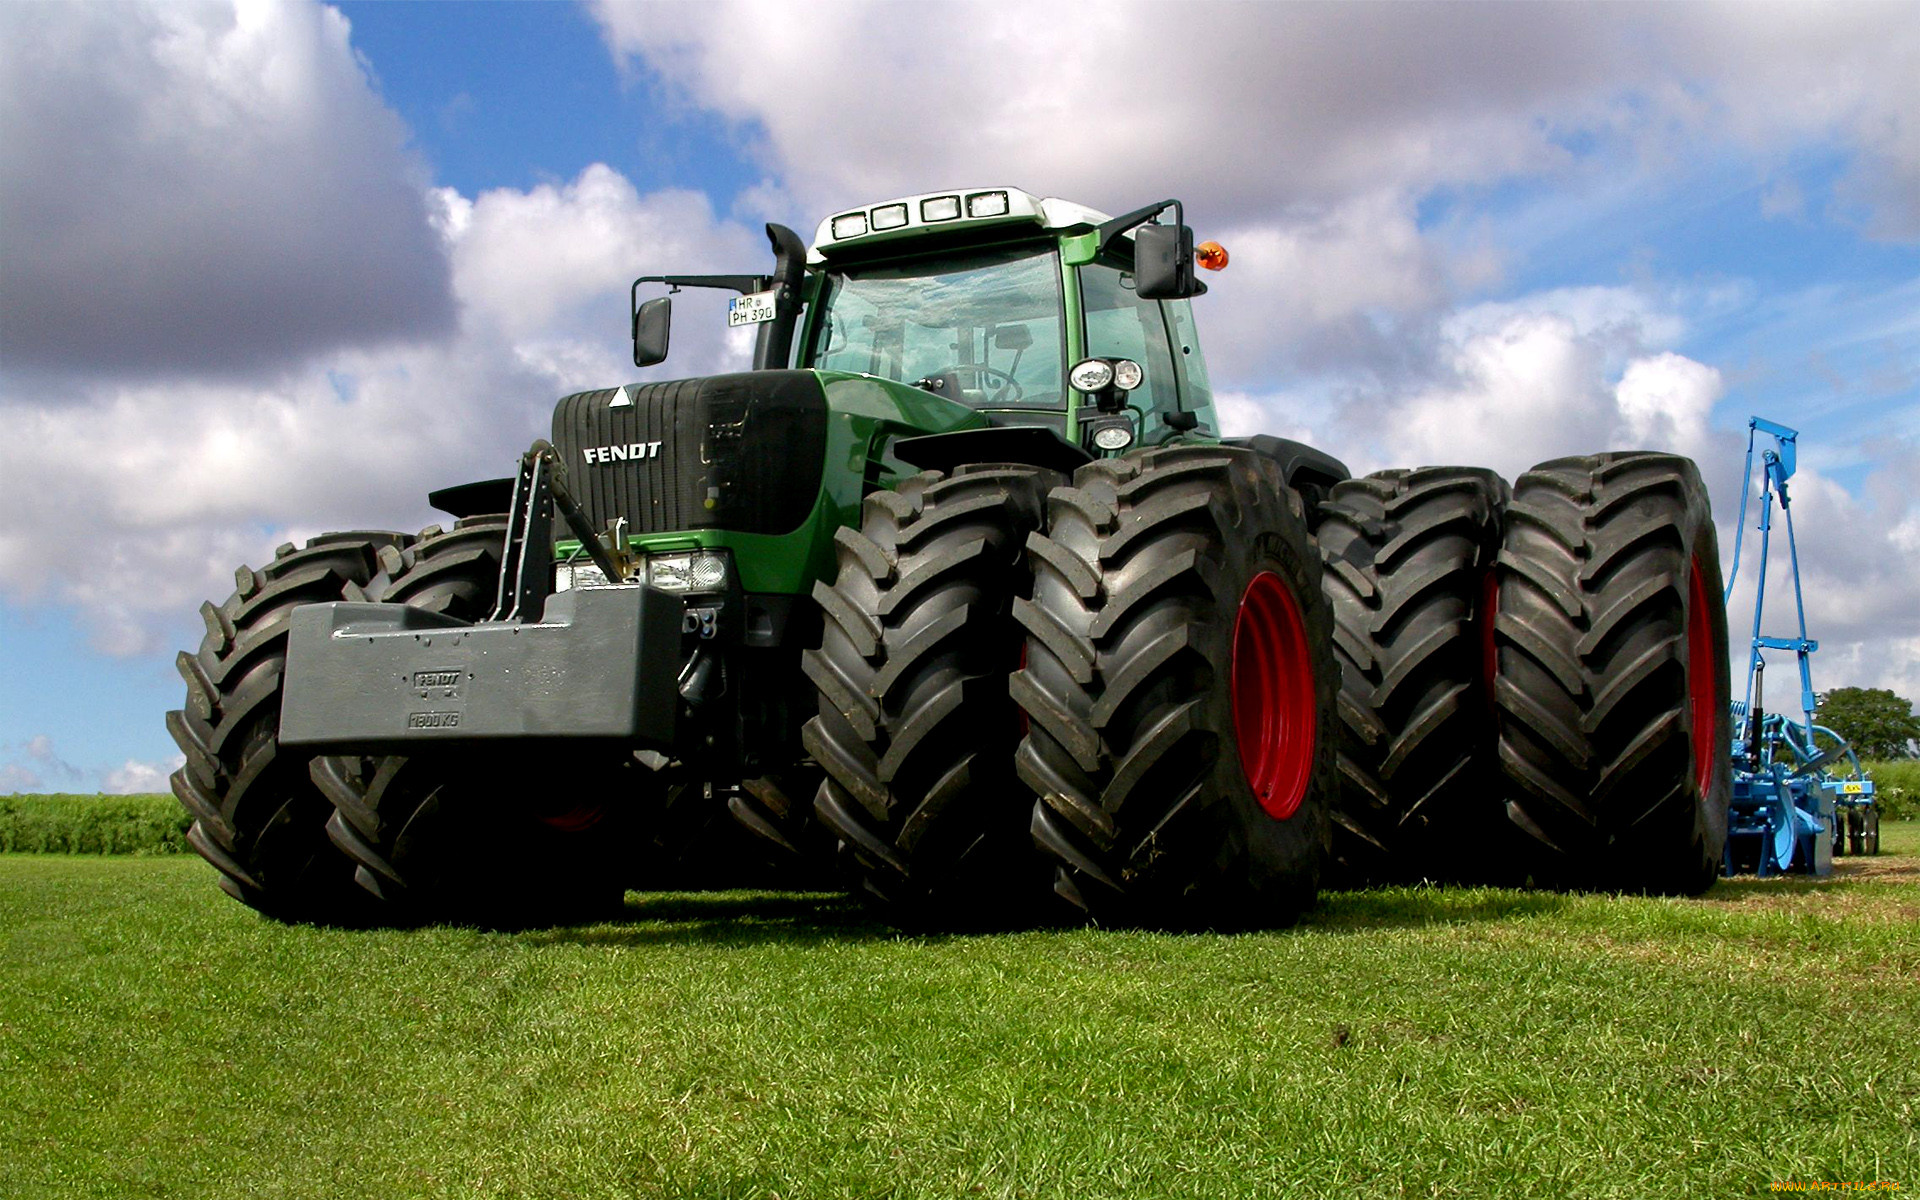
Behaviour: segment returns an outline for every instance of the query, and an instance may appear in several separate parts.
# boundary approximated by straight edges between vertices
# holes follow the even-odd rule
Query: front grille
[[[596,528],[623,516],[634,534],[712,528],[774,534],[790,532],[810,512],[821,483],[826,431],[826,403],[816,376],[806,371],[763,371],[583,392],[563,398],[555,409],[552,440],[564,457],[570,487]],[[611,406],[623,389],[631,403]]]

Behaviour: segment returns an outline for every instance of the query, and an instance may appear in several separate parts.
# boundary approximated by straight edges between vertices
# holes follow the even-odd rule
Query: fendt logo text
[[[618,445],[611,445],[585,448],[582,453],[586,463],[590,465],[655,458],[659,452],[662,441],[650,441]]]

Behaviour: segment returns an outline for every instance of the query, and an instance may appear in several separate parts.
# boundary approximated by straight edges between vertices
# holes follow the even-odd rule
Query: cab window
[[[1028,246],[844,269],[828,274],[810,350],[810,365],[819,368],[869,374],[904,382],[980,408],[1063,407],[1064,353],[1063,305],[1057,259],[1052,250]]]
[[[1213,399],[1209,377],[1197,333],[1190,300],[1181,299],[1163,302],[1172,333],[1174,351],[1183,369],[1183,408],[1200,413],[1203,423],[1211,423]]]
[[[1140,299],[1134,294],[1131,275],[1112,265],[1096,263],[1081,267],[1079,277],[1086,323],[1087,353],[1090,357],[1125,358],[1138,362],[1144,370],[1144,383],[1130,397],[1131,404],[1147,411],[1178,408],[1174,360],[1161,307],[1158,301]]]

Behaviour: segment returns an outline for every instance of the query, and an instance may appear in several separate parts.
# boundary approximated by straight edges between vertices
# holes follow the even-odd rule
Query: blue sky
[[[1117,211],[1171,193],[1235,258],[1199,314],[1224,412],[1237,428],[1309,437],[1362,470],[1449,460],[1516,472],[1553,455],[1648,443],[1696,455],[1706,469],[1729,550],[1746,416],[1758,412],[1804,430],[1799,502],[1819,683],[1920,690],[1920,148],[1920,9],[1910,6],[1050,5],[1042,22],[1031,5],[337,4],[125,6],[14,4],[0,16],[0,481],[0,790],[159,789],[175,758],[161,720],[182,694],[171,658],[199,637],[198,601],[225,595],[233,566],[330,527],[421,527],[428,488],[501,473],[563,392],[633,378],[622,344],[626,281],[647,270],[753,270],[765,256],[759,222],[778,218],[805,233],[834,207],[939,187],[1003,182]],[[736,362],[723,332],[679,320],[671,374],[697,374]]]

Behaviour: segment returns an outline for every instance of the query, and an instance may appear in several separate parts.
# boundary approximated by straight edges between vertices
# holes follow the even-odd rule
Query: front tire
[[[308,780],[308,757],[280,750],[278,730],[288,632],[293,609],[307,604],[366,599],[365,587],[378,570],[378,555],[398,552],[409,540],[396,532],[355,532],[324,534],[297,550],[290,542],[280,547],[273,562],[256,571],[244,566],[236,571],[236,591],[220,605],[201,606],[208,631],[196,653],[181,652],[176,662],[188,688],[184,708],[167,713],[166,726],[187,760],[171,777],[171,789],[193,818],[188,843],[220,872],[220,886],[236,899],[278,920],[356,923],[365,917],[365,898],[353,887],[353,864],[333,847],[324,830],[332,808]]]
[[[1524,836],[1525,868],[1539,881],[1570,887],[1696,895],[1713,885],[1725,845],[1731,782],[1727,636],[1717,544],[1705,487],[1692,460],[1657,452],[1619,452],[1544,462],[1515,481],[1499,568],[1495,689],[1500,757],[1509,818]]]
[[[1009,606],[1026,591],[1025,539],[1042,524],[1046,492],[1061,476],[1033,467],[987,464],[920,474],[865,499],[861,527],[838,532],[839,569],[833,585],[817,584],[814,593],[826,617],[821,648],[805,654],[802,667],[820,690],[820,713],[802,731],[805,749],[826,773],[813,802],[816,820],[838,841],[838,858],[858,891],[900,924],[973,927],[1030,921],[1047,899],[1045,866],[1033,852],[1025,824],[1031,801],[1010,770],[1020,717],[1008,694],[1008,675],[1018,666],[1021,638]]]
[[[1165,448],[1088,465],[1049,497],[1049,531],[1030,539],[1034,597],[1016,611],[1027,632],[1027,665],[1013,680],[1013,693],[1030,720],[1015,763],[1021,779],[1040,796],[1032,811],[1032,836],[1054,861],[1057,894],[1102,923],[1175,927],[1259,928],[1289,923],[1314,902],[1328,839],[1327,804],[1334,785],[1336,686],[1329,613],[1300,496],[1286,488],[1275,464],[1241,448],[1206,446]]]

